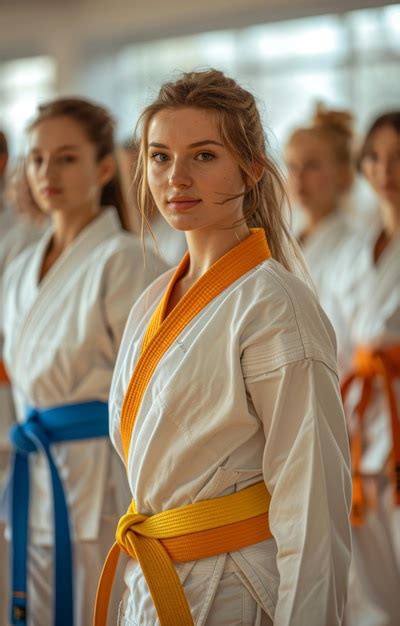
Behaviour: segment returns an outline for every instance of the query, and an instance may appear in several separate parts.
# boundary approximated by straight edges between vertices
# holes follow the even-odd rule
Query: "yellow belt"
[[[179,578],[172,562],[192,561],[223,553],[232,552],[249,545],[271,538],[268,520],[270,496],[264,484],[260,482],[245,489],[230,495],[200,502],[165,511],[149,517],[137,513],[134,501],[130,506],[127,513],[120,519],[116,534],[116,540],[107,557],[100,579],[97,592],[93,626],[106,626],[109,600],[118,559],[121,549],[134,559],[138,560],[150,591],[160,622],[161,626],[193,626],[193,619]]]

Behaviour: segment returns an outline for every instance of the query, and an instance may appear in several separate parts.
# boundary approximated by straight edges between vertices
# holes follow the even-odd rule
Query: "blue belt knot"
[[[43,445],[48,446],[49,442],[47,434],[45,430],[41,425],[39,419],[39,413],[32,409],[28,414],[25,422],[23,423],[16,424],[11,427],[9,436],[13,447],[18,453],[28,455],[38,450],[38,441],[40,441]]]

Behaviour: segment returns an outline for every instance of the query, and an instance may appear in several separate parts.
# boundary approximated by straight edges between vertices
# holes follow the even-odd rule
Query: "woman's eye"
[[[316,161],[317,160],[313,160],[311,161],[310,161],[306,164],[306,168],[313,171],[315,170],[319,170],[321,166],[320,162]]]
[[[151,159],[159,163],[167,161],[168,158],[166,154],[161,153],[157,152],[159,153],[152,153],[150,156]]]
[[[366,161],[371,163],[375,163],[378,161],[378,157],[377,153],[373,152],[369,152],[371,153],[366,154],[365,159]]]
[[[42,157],[38,156],[33,156],[30,158],[30,162],[34,164],[37,167],[39,167],[43,161]]]
[[[200,152],[195,158],[201,161],[210,161],[214,159],[215,157],[215,155],[211,153],[207,152]]]
[[[60,161],[63,163],[73,163],[77,161],[77,157],[74,155],[63,155],[60,157]]]

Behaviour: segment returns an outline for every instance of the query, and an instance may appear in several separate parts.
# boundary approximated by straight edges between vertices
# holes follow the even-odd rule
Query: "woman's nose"
[[[41,162],[40,173],[41,177],[45,177],[47,178],[53,174],[54,172],[54,165],[51,159],[43,159],[42,164]]]
[[[175,162],[172,167],[170,172],[169,179],[169,186],[179,188],[182,187],[188,187],[192,184],[192,180],[187,168],[183,163]]]

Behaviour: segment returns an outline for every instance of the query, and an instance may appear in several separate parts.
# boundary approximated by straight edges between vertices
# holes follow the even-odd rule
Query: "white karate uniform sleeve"
[[[164,263],[153,255],[148,253],[146,263],[144,260],[140,242],[133,240],[130,244],[129,254],[127,256],[127,250],[123,249],[114,255],[105,272],[104,284],[106,285],[106,291],[104,297],[104,305],[106,322],[117,350],[119,347],[126,323],[127,316],[126,312],[130,310],[147,286],[161,273],[167,269]]]
[[[264,479],[271,497],[269,516],[270,528],[277,544],[277,564],[280,576],[278,599],[275,611],[274,626],[340,626],[346,597],[350,552],[350,526],[348,522],[351,499],[351,483],[347,434],[336,374],[325,363],[311,359],[294,362],[272,371],[247,378],[246,386],[256,412],[263,423],[266,440],[263,462]]]

